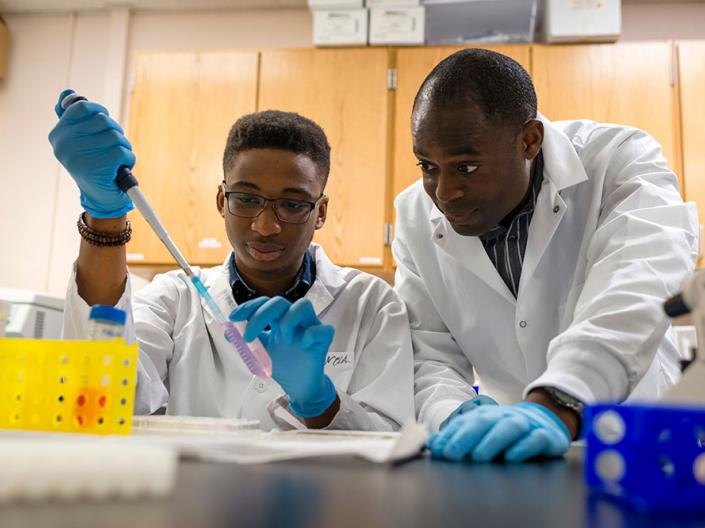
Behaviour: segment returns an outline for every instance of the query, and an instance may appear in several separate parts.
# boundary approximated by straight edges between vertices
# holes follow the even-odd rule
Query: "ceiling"
[[[307,7],[307,0],[132,0],[119,2],[108,0],[0,0],[0,13],[45,12],[76,11],[90,11],[103,10],[110,7],[125,6],[135,10],[165,11],[174,10],[208,10],[231,9],[271,8],[280,7]]]
[[[121,5],[127,6],[135,10],[153,10],[157,11],[180,10],[250,9],[254,8],[303,7],[307,6],[307,0],[130,0],[126,1],[114,0],[0,0],[0,13],[41,12],[101,10],[111,7]],[[658,4],[681,3],[705,3],[705,0],[621,0],[625,4]]]

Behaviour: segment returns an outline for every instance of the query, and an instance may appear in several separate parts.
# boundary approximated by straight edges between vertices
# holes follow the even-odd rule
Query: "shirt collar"
[[[306,250],[302,264],[291,286],[279,294],[288,300],[292,303],[299,299],[304,297],[315,281],[316,271],[315,262],[310,252]],[[258,297],[257,293],[246,283],[239,273],[236,266],[234,252],[228,261],[229,281],[234,299],[238,305]]]

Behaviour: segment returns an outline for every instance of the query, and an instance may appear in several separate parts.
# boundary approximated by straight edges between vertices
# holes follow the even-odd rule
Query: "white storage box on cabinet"
[[[546,0],[544,20],[544,39],[548,42],[616,41],[621,33],[621,0]]]
[[[316,46],[367,45],[368,21],[368,9],[340,10],[320,10],[313,11],[314,19],[314,32],[313,41]]]
[[[386,7],[370,9],[370,25],[369,40],[370,44],[379,44],[408,45],[423,44],[425,36],[425,7],[419,6],[417,7]]]

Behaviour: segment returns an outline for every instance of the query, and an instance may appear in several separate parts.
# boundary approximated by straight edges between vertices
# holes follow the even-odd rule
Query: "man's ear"
[[[327,216],[327,207],[329,200],[329,196],[323,195],[320,200],[318,204],[317,209],[315,212],[316,216],[315,228],[316,230],[320,229],[324,226]]]
[[[223,184],[218,186],[216,198],[216,205],[219,213],[221,217],[225,218],[225,198],[223,188]]]
[[[541,148],[544,136],[544,127],[542,122],[537,119],[532,119],[524,125],[521,135],[524,152],[524,157],[528,160],[533,160],[536,156]]]

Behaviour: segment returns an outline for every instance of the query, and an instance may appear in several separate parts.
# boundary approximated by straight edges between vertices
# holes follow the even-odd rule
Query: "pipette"
[[[252,374],[265,378],[271,377],[272,365],[269,355],[259,339],[255,340],[248,344],[243,337],[244,323],[234,322],[227,320],[219,307],[202,282],[193,272],[183,255],[174,243],[153,209],[139,188],[137,181],[128,166],[122,166],[117,170],[116,185],[131,198],[135,206],[176,261],[189,278],[215,319],[222,327],[227,340],[232,343]],[[62,100],[61,107],[65,110],[72,104],[86,98],[75,93],[69,95]]]

